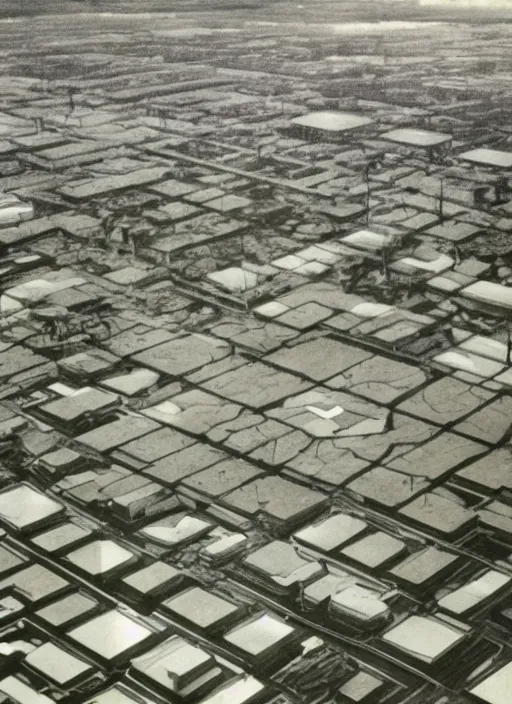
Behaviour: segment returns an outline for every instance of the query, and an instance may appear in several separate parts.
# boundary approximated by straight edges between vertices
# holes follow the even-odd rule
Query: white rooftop
[[[133,553],[111,540],[96,540],[68,554],[67,559],[81,569],[93,575],[101,575],[121,566],[133,559],[134,555]]]
[[[209,279],[223,288],[233,293],[239,293],[254,288],[258,282],[258,276],[254,273],[243,269],[239,267],[232,267],[224,270],[214,272],[207,275]]]
[[[405,128],[390,131],[380,135],[380,139],[382,139],[409,146],[424,148],[434,147],[452,140],[452,136],[450,134],[417,129]]]
[[[210,528],[212,525],[196,517],[187,515],[183,517],[174,525],[171,524],[167,525],[162,521],[150,525],[143,528],[140,532],[142,536],[164,544],[174,545],[199,535]]]
[[[16,195],[10,194],[0,193],[0,227],[8,226],[18,224],[18,223],[32,218],[34,214],[34,206],[30,203],[21,201]]]
[[[41,693],[36,692],[36,690],[23,682],[19,677],[10,675],[0,681],[0,693],[5,695],[11,698],[10,701],[23,702],[26,704],[54,704],[54,700]]]
[[[333,515],[317,524],[311,525],[301,530],[295,534],[296,539],[302,542],[324,551],[329,551],[341,546],[341,545],[365,530],[367,524],[363,521],[354,517],[339,513],[341,514]]]
[[[482,602],[510,583],[511,579],[510,577],[494,570],[488,570],[478,578],[467,583],[461,587],[449,593],[438,601],[440,607],[457,615],[461,615]]]
[[[225,636],[225,640],[252,655],[261,655],[267,650],[274,647],[283,639],[293,633],[294,628],[266,614],[258,618],[235,628]]]
[[[214,662],[212,657],[201,649],[189,643],[180,637],[174,636],[163,644],[134,660],[133,665],[134,669],[142,673],[166,687],[175,691],[179,686],[179,677],[185,676],[200,667]],[[178,682],[174,682],[175,677]]]
[[[341,239],[343,243],[356,248],[371,251],[377,251],[385,247],[393,239],[389,236],[380,234],[367,230],[361,230],[346,236]]]
[[[21,484],[0,493],[0,519],[16,529],[21,530],[63,512],[65,508],[59,503],[30,487],[24,484]]]
[[[106,660],[112,660],[152,635],[152,631],[128,616],[116,610],[111,610],[92,619],[70,631],[69,635],[71,639],[77,642]]]
[[[313,112],[293,119],[292,123],[296,125],[332,132],[342,132],[366,126],[372,123],[371,119],[349,113],[329,111],[322,111],[318,112]]]
[[[375,593],[365,588],[358,585],[354,585],[344,589],[331,597],[331,606],[341,610],[361,620],[370,621],[376,618],[383,617],[389,613],[389,608],[385,602],[381,601]]]
[[[512,678],[512,663],[509,663],[504,666],[485,679],[476,686],[470,690],[470,693],[484,702],[491,704],[509,704],[511,700]]]
[[[131,695],[130,690],[122,688],[120,685],[116,685],[96,696],[91,699],[87,700],[86,704],[152,704],[146,697],[142,697],[139,693]]]
[[[383,635],[383,640],[416,658],[429,663],[433,663],[456,645],[465,637],[465,633],[461,632],[437,619],[413,615],[401,622]]]
[[[242,676],[230,682],[215,692],[206,699],[202,700],[201,704],[244,704],[263,692],[265,686],[253,677],[249,676]]]
[[[44,675],[50,676],[54,681],[61,685],[64,685],[77,677],[84,675],[92,670],[92,666],[88,663],[74,656],[49,641],[34,650],[26,657],[25,662],[30,666]]]
[[[460,292],[461,296],[486,304],[499,308],[512,309],[512,288],[488,281],[479,280],[469,285]]]
[[[504,151],[485,148],[479,148],[462,153],[458,156],[460,160],[469,162],[485,166],[498,167],[507,169],[512,167],[512,152],[508,152]]]

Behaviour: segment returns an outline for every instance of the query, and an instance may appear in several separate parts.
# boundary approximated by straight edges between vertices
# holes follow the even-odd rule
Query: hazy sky
[[[499,7],[510,9],[512,6],[512,0],[420,0],[420,4],[427,5],[469,6],[485,8],[501,8]]]

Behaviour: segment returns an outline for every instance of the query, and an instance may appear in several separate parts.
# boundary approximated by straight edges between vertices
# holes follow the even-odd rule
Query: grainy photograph
[[[0,0],[0,704],[512,704],[512,0]]]

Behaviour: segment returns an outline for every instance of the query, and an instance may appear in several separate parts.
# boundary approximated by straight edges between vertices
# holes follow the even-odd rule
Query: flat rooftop
[[[48,642],[34,649],[26,658],[25,663],[42,675],[48,677],[62,687],[74,680],[80,677],[85,677],[93,671],[92,665],[57,646],[50,642]]]
[[[512,167],[512,152],[508,152],[504,151],[485,148],[478,148],[460,154],[458,159],[480,165],[494,167],[506,168],[507,169]]]
[[[512,290],[507,286],[490,281],[478,280],[461,290],[460,295],[465,298],[489,305],[492,307],[509,311],[512,307]]]
[[[0,494],[0,521],[15,529],[20,531],[52,518],[59,514],[64,512],[64,506],[25,484],[20,484],[6,490]]]
[[[260,656],[265,653],[272,651],[284,640],[288,638],[293,634],[294,630],[291,626],[278,620],[267,614],[264,614],[257,618],[238,626],[227,634],[224,638],[226,641],[239,648],[243,651],[254,656]]]
[[[133,665],[134,669],[169,690],[176,692],[183,688],[186,683],[201,676],[205,669],[211,669],[215,664],[214,659],[207,652],[178,636],[174,636],[167,641],[134,660]]]
[[[413,615],[390,629],[383,637],[384,642],[393,645],[410,656],[430,664],[444,655],[458,644],[465,637],[465,633],[456,629],[456,628],[433,618]]]
[[[70,639],[108,661],[114,660],[133,647],[137,646],[152,635],[152,631],[120,611],[110,610],[88,621],[69,632]]]
[[[512,685],[512,662],[504,666],[482,681],[469,692],[480,701],[490,704],[508,704],[510,701],[510,692]]]
[[[445,133],[416,129],[405,128],[389,131],[380,135],[379,138],[388,141],[394,142],[399,144],[421,148],[427,148],[437,146],[452,140],[452,135]]]
[[[306,115],[295,118],[291,121],[294,125],[332,132],[331,133],[348,131],[366,126],[372,123],[371,119],[349,113],[329,111],[322,111],[318,112],[313,112]]]
[[[461,617],[474,608],[479,606],[487,600],[491,598],[510,584],[510,577],[502,573],[495,570],[487,570],[484,574],[477,578],[450,592],[438,600],[439,607],[444,610]]]
[[[124,548],[113,541],[109,540],[96,540],[68,554],[67,559],[75,566],[91,575],[97,576],[106,574],[127,564],[134,559],[134,553]]]

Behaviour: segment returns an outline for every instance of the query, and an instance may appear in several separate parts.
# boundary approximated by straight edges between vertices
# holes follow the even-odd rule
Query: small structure
[[[508,176],[502,172],[508,170],[512,167],[512,152],[483,148],[479,148],[462,153],[458,156],[460,160],[470,163],[476,167],[487,167],[497,174],[496,180],[492,186],[488,184],[477,187],[474,191],[474,202],[476,206],[495,205],[505,203],[509,201],[511,192],[510,181]]]
[[[468,628],[454,620],[447,621],[437,616],[423,616],[413,615],[394,625],[382,636],[382,644],[384,649],[398,654],[426,670],[435,665],[439,667],[441,662],[446,662],[447,656],[456,657],[454,653],[462,651],[460,647],[467,640],[470,633]]]
[[[413,128],[404,128],[389,131],[380,135],[380,139],[416,149],[426,150],[430,161],[432,161],[436,155],[443,155],[451,149],[452,135],[444,133]]]
[[[110,610],[89,620],[70,631],[69,636],[70,640],[102,662],[112,666],[129,660],[141,650],[150,646],[157,633],[156,629],[152,630],[144,621],[121,610]]]
[[[32,203],[20,200],[14,193],[0,193],[0,227],[5,227],[15,225],[33,218],[34,214],[34,208]]]
[[[329,111],[321,111],[319,112],[314,112],[292,119],[291,124],[293,132],[298,136],[304,139],[315,141],[337,141],[346,132],[364,128],[373,123],[371,119],[350,113]]]
[[[495,671],[469,690],[469,700],[482,704],[506,704],[509,700],[512,683],[512,663],[507,663]]]
[[[508,152],[504,151],[485,148],[479,148],[459,154],[459,160],[471,163],[475,165],[503,169],[508,169],[512,168],[512,152]]]

